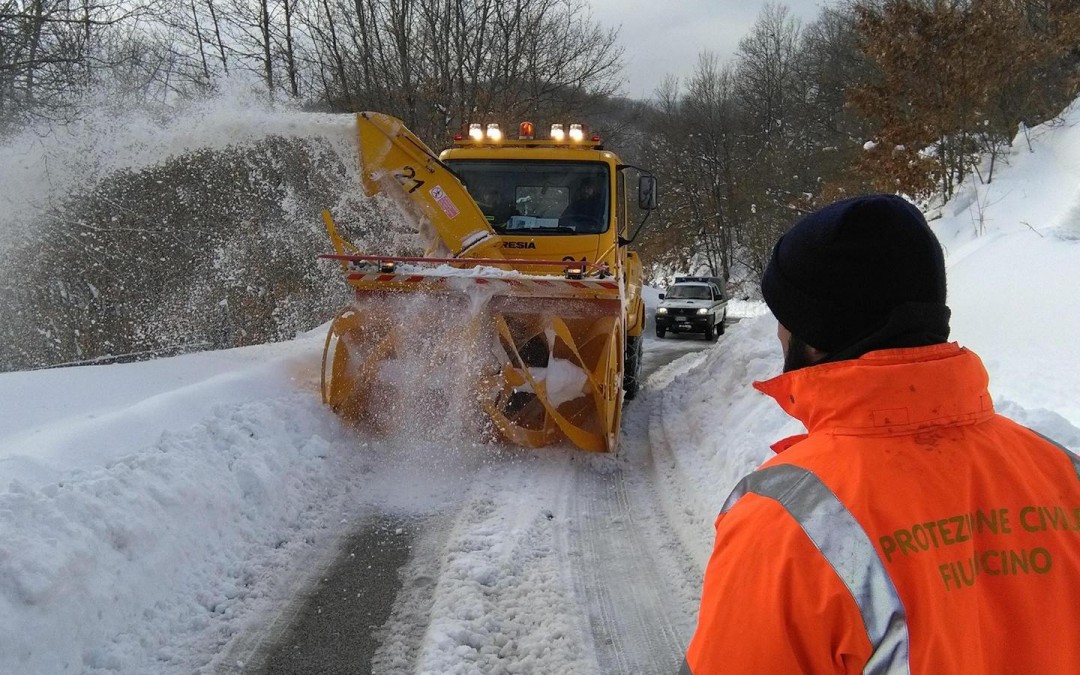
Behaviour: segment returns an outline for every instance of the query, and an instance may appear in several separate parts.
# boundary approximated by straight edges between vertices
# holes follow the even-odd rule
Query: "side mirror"
[[[655,176],[649,175],[641,175],[639,178],[638,192],[639,202],[639,208],[650,211],[656,209],[658,204],[657,193],[657,185]]]
[[[659,293],[658,297],[659,297],[660,300],[663,300],[665,297],[665,293]]]

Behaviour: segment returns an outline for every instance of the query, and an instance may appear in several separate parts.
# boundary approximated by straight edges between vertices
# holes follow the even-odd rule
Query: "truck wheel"
[[[725,324],[726,320],[726,310],[723,316],[722,316],[720,321],[716,327],[716,333],[719,335],[724,335],[726,328]]]
[[[661,339],[665,337],[666,333],[666,329],[663,328],[658,326],[657,328],[656,326],[656,336]]]
[[[627,336],[626,341],[626,350],[624,364],[624,372],[623,385],[625,401],[635,399],[640,387],[639,377],[642,357],[642,336]]]
[[[712,323],[706,327],[704,336],[706,340],[711,342],[715,340],[717,336],[716,337],[715,327]]]

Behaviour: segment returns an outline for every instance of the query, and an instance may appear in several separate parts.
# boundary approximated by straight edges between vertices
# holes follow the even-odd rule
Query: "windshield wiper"
[[[499,231],[504,234],[517,235],[526,235],[530,233],[538,233],[536,232],[549,233],[554,232],[576,234],[577,230],[575,228],[567,226],[544,226],[540,227],[524,227],[508,229],[509,228],[503,228]]]

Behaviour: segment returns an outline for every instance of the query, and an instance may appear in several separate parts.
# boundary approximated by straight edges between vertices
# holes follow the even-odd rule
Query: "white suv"
[[[724,333],[727,298],[720,285],[706,277],[700,278],[680,277],[664,294],[660,294],[661,303],[657,308],[655,322],[656,337],[663,338],[668,331],[677,333],[682,332],[703,333],[705,339],[712,341]]]

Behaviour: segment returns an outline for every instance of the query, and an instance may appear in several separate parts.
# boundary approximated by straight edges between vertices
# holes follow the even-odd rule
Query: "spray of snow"
[[[273,104],[246,89],[231,89],[215,97],[180,104],[168,110],[109,105],[104,101],[86,110],[78,119],[60,124],[43,122],[41,127],[28,128],[0,145],[0,251],[33,235],[26,229],[44,209],[57,206],[71,191],[91,186],[115,172],[138,170],[199,149],[220,150],[274,136],[328,141],[344,167],[357,168],[354,122],[350,115],[323,115],[304,112],[285,103]]]

